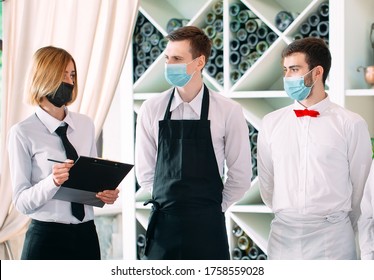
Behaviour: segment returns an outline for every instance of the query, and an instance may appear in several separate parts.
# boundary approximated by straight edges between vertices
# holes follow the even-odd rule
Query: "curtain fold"
[[[77,65],[79,91],[77,100],[70,106],[70,110],[79,112],[87,115],[93,119],[96,127],[96,138],[99,135],[112,101],[120,76],[130,44],[138,10],[139,0],[5,0],[3,4],[3,87],[1,103],[1,127],[0,150],[1,162],[0,185],[0,258],[8,256],[6,242],[24,234],[29,220],[26,216],[19,214],[12,204],[12,189],[9,174],[9,168],[7,146],[7,134],[12,125],[22,120],[34,112],[34,108],[25,103],[26,97],[24,86],[27,76],[32,56],[38,48],[50,45],[63,48],[72,54]],[[14,257],[18,258],[22,244],[14,241],[15,246],[10,246]]]

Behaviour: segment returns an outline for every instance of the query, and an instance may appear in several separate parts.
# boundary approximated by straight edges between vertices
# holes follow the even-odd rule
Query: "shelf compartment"
[[[252,181],[250,189],[244,194],[244,196],[234,205],[240,205],[238,206],[247,205],[263,205],[263,203],[262,199],[260,195],[259,186],[259,182],[258,177]],[[233,209],[235,208],[230,208],[230,210]]]
[[[270,230],[270,224],[273,218],[274,218],[274,214],[270,213],[251,213],[231,212],[230,217],[237,225],[241,227],[248,236],[267,254],[267,246],[268,238]]]
[[[151,209],[136,209],[135,216],[137,221],[141,224],[144,229],[147,229],[148,225],[149,216],[150,216]]]

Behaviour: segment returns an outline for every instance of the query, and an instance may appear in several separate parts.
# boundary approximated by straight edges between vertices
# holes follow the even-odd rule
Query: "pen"
[[[63,161],[61,161],[53,159],[48,158],[47,160],[50,161],[58,163],[66,163]]]

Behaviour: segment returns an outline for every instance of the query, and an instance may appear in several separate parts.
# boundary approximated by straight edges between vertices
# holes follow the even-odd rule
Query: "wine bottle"
[[[213,12],[217,15],[222,15],[223,13],[223,1],[219,1],[215,3],[212,8]]]
[[[144,234],[139,234],[137,238],[137,257],[140,261],[144,255],[145,246],[146,242],[146,238]]]
[[[212,25],[216,19],[216,14],[212,12],[208,12],[205,18],[205,23],[208,25]]]
[[[153,59],[149,56],[146,56],[143,62],[144,67],[147,69],[150,67],[154,60],[151,60]]]
[[[144,41],[141,45],[141,49],[142,49],[144,53],[149,53],[152,47],[152,45],[149,40]]]
[[[258,255],[259,255],[259,251],[256,245],[253,245],[253,246],[249,248],[248,254],[249,258],[253,260],[257,259]]]
[[[151,35],[154,31],[154,26],[149,22],[147,22],[143,24],[140,30],[141,34],[147,38],[147,37],[151,36]]]
[[[311,27],[309,23],[307,22],[305,22],[301,24],[299,30],[299,31],[303,36],[307,36],[311,31]]]
[[[258,17],[250,10],[248,9],[244,9],[246,10],[242,10],[238,13],[237,17],[237,20],[241,23],[246,23],[249,19],[253,19]]]
[[[140,33],[137,33],[134,38],[135,44],[139,45],[143,43],[145,41],[145,37]]]
[[[137,238],[137,245],[138,247],[142,248],[144,247],[146,242],[146,238],[144,234],[139,234]]]
[[[311,14],[308,18],[308,22],[309,24],[312,28],[317,26],[318,25],[320,21],[320,16],[316,13]]]
[[[236,17],[239,13],[241,9],[240,5],[236,3],[232,3],[229,7],[229,15],[233,17]]]
[[[329,16],[329,4],[328,2],[324,2],[320,4],[318,8],[319,15],[321,16],[322,20],[327,20]]]
[[[293,36],[293,40],[296,40],[304,38],[304,37],[301,33],[297,33]]]
[[[278,29],[278,30],[282,31],[282,32],[286,30],[288,26],[292,23],[294,19],[291,13],[287,11],[282,11],[278,12],[275,18],[275,24]]]
[[[223,85],[224,83],[224,75],[222,71],[220,71],[216,74],[215,78],[220,85]]]
[[[159,34],[155,33],[153,33],[150,37],[149,39],[150,43],[154,46],[158,45],[160,38]]]
[[[250,65],[249,61],[244,59],[245,60],[242,60],[239,64],[238,68],[240,72],[242,75],[249,69],[251,65]]]
[[[266,41],[262,40],[261,41],[260,40],[256,46],[256,50],[259,55],[261,55],[269,48],[269,44]]]
[[[263,253],[262,253],[257,256],[257,260],[267,260],[267,256]]]
[[[256,31],[256,33],[259,39],[265,39],[268,33],[268,27],[264,25],[261,25],[261,27],[260,25]]]
[[[167,22],[166,31],[167,29],[167,33],[171,33],[170,32],[179,28],[186,25],[189,21],[188,19],[182,19],[172,18]]]
[[[266,42],[267,42],[269,46],[274,43],[277,39],[278,38],[277,34],[273,31],[272,31],[268,32],[268,33],[266,37]]]
[[[230,80],[232,84],[234,84],[241,78],[241,74],[239,70],[237,69],[233,69],[232,71],[231,69],[230,76]]]
[[[217,72],[217,68],[216,65],[212,64],[214,63],[208,62],[205,67],[206,70],[209,75],[213,77],[215,76]]]
[[[240,44],[239,40],[235,39],[232,39],[230,42],[230,50],[233,51],[239,50],[240,46]]]
[[[211,48],[211,52],[209,58],[209,60],[213,61],[217,55],[218,51],[214,48]]]
[[[223,33],[221,32],[217,33],[216,34],[216,35],[214,39],[213,40],[213,48],[216,48],[218,50],[222,50],[223,48],[223,43],[224,45],[223,38]]]
[[[244,232],[242,228],[236,224],[233,226],[233,228],[232,232],[235,237],[240,237]]]
[[[137,51],[136,60],[139,62],[145,61],[144,60],[146,56],[145,52],[141,49]]]
[[[317,31],[320,37],[323,37],[328,35],[329,31],[329,22],[327,21],[321,21],[317,26]]]
[[[145,71],[145,69],[144,65],[140,64],[138,64],[137,66],[136,64],[135,71],[135,76],[138,78],[142,76],[142,75]]]
[[[239,237],[237,243],[238,248],[244,251],[248,251],[251,246],[251,241],[247,235],[243,235]]]
[[[251,124],[247,122],[247,124],[249,132],[249,136],[252,136],[253,134],[256,130],[253,126],[252,124],[251,126]]]
[[[256,33],[249,33],[247,37],[247,42],[248,46],[252,49],[255,48],[258,43],[259,39]]]
[[[154,46],[150,51],[150,56],[153,61],[155,60],[160,56],[161,52],[160,48],[158,46]]]
[[[216,31],[217,32],[222,32],[223,30],[223,20],[221,19],[216,19],[214,23],[213,24],[214,28]]]
[[[255,158],[251,157],[251,163],[252,169],[256,167],[257,165],[257,160]]]
[[[310,37],[319,38],[320,38],[318,31],[314,30],[312,30],[309,34],[308,36]]]
[[[233,250],[232,255],[233,260],[240,260],[242,258],[243,254],[241,250],[239,248],[235,247]]]
[[[251,50],[248,44],[242,44],[239,49],[239,52],[242,57],[244,57],[248,56]]]
[[[141,26],[144,24],[145,20],[145,18],[143,14],[139,12],[137,18],[136,25],[140,27]]]
[[[251,66],[252,65],[259,59],[261,55],[256,51],[253,51],[249,54],[248,58],[250,62]]]
[[[257,145],[252,145],[251,153],[253,158],[255,158],[257,161]]]
[[[243,255],[240,260],[250,260],[250,259],[247,255]]]
[[[231,65],[235,65],[239,64],[240,60],[240,55],[238,51],[232,51],[230,54],[229,58],[230,62]]]
[[[214,62],[214,63],[217,67],[218,68],[223,68],[224,61],[223,54],[218,54],[215,59]]]
[[[251,136],[250,141],[252,146],[257,145],[258,133],[259,132],[253,132]]]
[[[240,42],[244,42],[247,38],[248,34],[246,30],[244,28],[240,28],[236,33],[236,37]]]
[[[234,33],[235,33],[239,30],[241,26],[239,22],[236,20],[232,20],[230,23],[230,31]]]
[[[257,31],[258,25],[257,21],[254,19],[249,19],[245,24],[245,30],[249,33],[253,33]]]
[[[169,41],[165,38],[162,38],[159,42],[158,47],[159,45],[160,50],[163,51],[165,49],[168,42]]]
[[[208,38],[212,39],[214,38],[216,34],[216,30],[215,29],[212,25],[208,25],[204,30],[204,31]]]

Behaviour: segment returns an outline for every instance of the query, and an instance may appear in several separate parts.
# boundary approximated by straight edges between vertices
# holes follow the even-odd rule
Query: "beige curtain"
[[[32,56],[38,48],[49,45],[64,48],[72,54],[77,64],[79,96],[75,103],[70,106],[71,110],[80,112],[89,116],[94,120],[98,137],[115,92],[130,43],[138,8],[139,0],[4,0],[3,5],[3,86],[1,105],[1,127],[0,150],[1,161],[0,188],[0,259],[18,258],[22,243],[22,238],[27,226],[28,218],[18,213],[12,206],[12,190],[9,175],[7,144],[7,134],[10,127],[25,118],[35,110],[25,103],[24,84]]]

